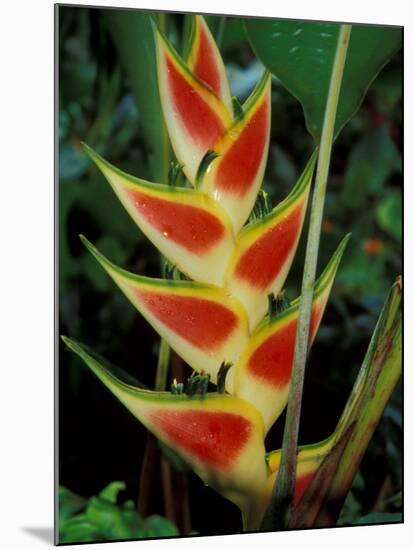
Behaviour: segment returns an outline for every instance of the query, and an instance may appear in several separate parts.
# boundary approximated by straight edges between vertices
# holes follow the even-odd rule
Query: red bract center
[[[294,318],[283,326],[276,332],[266,340],[257,348],[250,358],[248,364],[249,371],[255,376],[262,379],[267,383],[279,388],[283,387],[290,382],[294,352],[294,347],[297,325],[297,318]],[[309,338],[311,342],[321,319],[322,309],[320,306],[314,306],[312,313]]]
[[[222,222],[216,217],[205,210],[189,205],[181,204],[155,197],[150,196],[134,190],[128,190],[128,194],[135,207],[147,221],[167,238],[193,253],[204,253],[213,247],[224,235],[225,231]]]
[[[175,446],[180,448],[205,464],[223,470],[228,469],[233,464],[248,441],[253,430],[253,425],[248,419],[237,414],[217,411],[201,411],[193,410],[179,411],[159,409],[151,413],[151,421],[154,425],[163,435],[168,437]]]
[[[183,123],[191,138],[198,146],[206,151],[225,129],[223,124],[219,117],[214,111],[189,83],[177,69],[171,59],[167,56],[167,68],[169,85],[171,89],[175,108],[178,112]]]
[[[200,33],[200,41],[197,58],[194,67],[194,72],[197,76],[199,78],[209,85],[216,94],[220,96],[220,84],[221,84],[219,71],[216,62],[213,48],[207,36],[205,29],[201,26]]]
[[[174,332],[195,346],[204,350],[212,350],[219,347],[222,343],[226,341],[232,331],[237,327],[238,321],[234,312],[222,305],[207,299],[202,299],[189,296],[173,296],[163,293],[157,293],[153,291],[136,290],[138,299],[143,302],[152,314]]]
[[[217,188],[240,197],[243,197],[251,188],[252,182],[258,172],[262,159],[267,137],[269,105],[268,97],[266,98],[262,105],[259,107],[236,140],[224,155],[216,174],[216,184]]]
[[[308,473],[297,477],[295,486],[294,497],[294,506],[296,506],[300,501],[305,491],[311,482],[314,476],[315,472],[310,472]]]
[[[272,229],[267,232],[260,238],[249,248],[248,248],[240,259],[235,271],[235,276],[246,281],[252,286],[261,290],[265,290],[273,281],[285,264],[289,254],[291,254],[300,231],[303,211],[303,202],[297,206],[279,223]]]

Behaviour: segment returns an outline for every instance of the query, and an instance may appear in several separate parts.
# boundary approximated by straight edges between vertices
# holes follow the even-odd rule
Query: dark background
[[[160,256],[132,222],[105,181],[80,150],[80,141],[85,141],[115,165],[135,175],[150,179],[147,146],[138,108],[100,9],[60,7],[58,47],[59,75],[59,333],[78,339],[153,388],[159,337],[129,303],[82,246],[77,235],[83,233],[114,262],[135,273],[160,276]],[[300,443],[313,443],[326,437],[333,431],[353,383],[389,287],[401,270],[401,247],[402,53],[397,54],[374,81],[359,111],[341,133],[334,146],[318,265],[322,268],[345,233],[352,231],[352,238],[342,262],[322,324],[311,353],[306,376]],[[97,493],[112,480],[125,480],[127,488],[120,498],[137,500],[141,465],[147,439],[146,431],[82,365],[80,360],[61,346],[59,364],[59,483],[86,497]],[[401,386],[397,388],[368,450],[343,512],[341,522],[350,523],[372,511],[396,512],[402,510],[402,447]],[[313,142],[305,128],[301,105],[274,79],[272,91],[272,124],[271,145],[264,185],[274,204],[288,194],[313,149]],[[237,509],[204,485],[193,473],[187,474],[192,530],[201,534],[240,532],[241,522]],[[262,71],[246,40],[240,20],[227,17],[220,47],[229,73],[233,92],[244,100]],[[304,237],[285,287],[290,298],[297,296],[303,271]],[[149,511],[164,514],[160,479],[156,473]],[[177,42],[183,26],[183,16],[171,14],[167,16],[169,37]],[[283,415],[268,435],[268,450],[281,447]],[[209,23],[216,30],[219,18],[209,17]],[[175,369],[183,370],[175,357]],[[183,485],[176,496],[182,498]]]

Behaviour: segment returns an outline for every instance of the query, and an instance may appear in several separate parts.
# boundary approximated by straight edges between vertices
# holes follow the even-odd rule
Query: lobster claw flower
[[[243,305],[248,315],[250,328],[254,328],[266,313],[268,293],[277,295],[282,288],[294,257],[301,232],[316,159],[316,151],[311,157],[298,181],[288,196],[264,217],[245,226],[237,235],[233,234],[229,218],[218,202],[201,191],[152,183],[136,178],[123,172],[109,163],[84,143],[83,148],[101,171],[136,224],[168,260],[192,280],[223,287]]]
[[[267,158],[270,130],[270,74],[267,70],[235,118],[230,105],[230,94],[222,60],[206,25],[199,15],[196,20],[193,44],[187,65],[159,30],[155,29],[157,49],[159,88],[164,117],[175,154],[190,182],[197,186],[197,172],[206,153],[215,152],[201,183],[201,189],[217,200],[227,211],[237,232],[247,219],[253,206],[262,181]]]
[[[125,295],[155,329],[185,361],[197,371],[210,374],[212,381],[216,383],[217,374],[222,361],[234,362],[237,358],[240,349],[248,341],[248,321],[244,308],[222,288],[189,281],[174,281],[162,279],[154,279],[132,274],[118,267],[105,258],[86,238],[82,237],[83,242],[101,265],[113,279]]]
[[[189,181],[194,184],[199,165],[206,152],[212,148],[218,137],[222,135],[231,124],[232,120],[232,113],[210,86],[198,78],[174,49],[167,39],[159,30],[155,28],[159,88],[164,117],[173,149]]]
[[[270,428],[286,406],[287,402],[292,369],[300,299],[295,299],[288,308],[273,318],[267,317],[251,336],[238,362],[234,384],[234,394],[245,399],[254,404],[263,415],[266,431]],[[347,235],[340,244],[323,272],[315,284],[309,338],[309,346],[312,344],[321,321],[329,296],[337,269],[350,235]]]
[[[114,167],[84,143],[84,149],[103,174],[134,221],[158,249],[166,257],[185,274],[192,279],[202,282],[220,285],[222,284],[229,260],[234,250],[234,237],[230,221],[226,213],[217,202],[206,195],[188,188],[151,183],[131,176]]]
[[[199,79],[209,86],[212,90],[221,100],[230,114],[233,110],[231,93],[223,61],[218,48],[206,23],[202,16],[195,15],[193,29],[189,51],[186,62],[187,66],[193,73]]]
[[[309,487],[324,460],[329,454],[333,448],[339,435],[335,431],[330,437],[319,443],[298,447],[295,488],[293,498],[293,507],[296,508],[300,503],[306,491]],[[269,504],[277,475],[280,467],[282,449],[267,453],[268,476],[260,491],[251,495],[250,499],[245,499],[242,503],[243,519],[247,530],[257,530],[260,526],[265,512]]]
[[[301,231],[305,214],[316,157],[316,151],[311,157],[301,176],[289,195],[270,212],[254,223],[248,225],[240,231],[236,238],[236,245],[227,270],[226,282],[230,292],[241,301],[249,313],[250,327],[253,329],[266,313],[269,292],[277,296],[282,288],[295,254]]]
[[[266,71],[250,96],[242,106],[242,111],[226,132],[219,137],[211,148],[215,157],[211,162],[202,181],[201,189],[217,200],[227,211],[231,219],[236,233],[243,226],[251,211],[262,183],[267,159],[270,131],[270,117],[271,103],[270,98],[271,82],[270,73]]]
[[[173,149],[192,187],[149,182],[122,172],[84,144],[85,151],[100,170],[135,223],[164,256],[186,276],[186,280],[155,279],[130,273],[112,263],[83,236],[82,242],[133,305],[180,356],[196,371],[218,386],[218,393],[153,392],[134,387],[118,379],[82,345],[67,338],[65,342],[140,422],[185,459],[203,480],[240,507],[247,518],[254,516],[252,506],[260,509],[266,504],[278,464],[278,452],[266,456],[264,442],[268,430],[286,405],[291,375],[299,305],[299,298],[276,314],[268,307],[269,295],[277,296],[282,289],[295,254],[302,229],[316,160],[315,150],[290,194],[272,209],[264,194],[259,197],[268,151],[270,130],[271,74],[265,72],[246,102],[233,111],[229,86],[220,53],[203,18],[198,15],[194,21],[193,36],[186,60],[182,59],[161,32],[154,26],[157,55],[157,74],[163,113]],[[315,338],[348,236],[339,246],[315,286],[309,346]],[[308,482],[323,452],[304,451],[299,455],[297,499]],[[220,380],[220,365],[232,365],[226,376]],[[243,225],[254,210],[255,220]]]
[[[261,416],[254,406],[239,398],[225,394],[212,393],[192,396],[185,394],[176,395],[166,392],[157,392],[140,389],[118,379],[82,346],[73,340],[63,338],[68,347],[82,358],[86,364],[109,390],[119,399],[134,416],[162,441],[177,452],[203,480],[231,500],[237,500],[261,488],[265,482],[267,475],[264,444],[264,428]]]

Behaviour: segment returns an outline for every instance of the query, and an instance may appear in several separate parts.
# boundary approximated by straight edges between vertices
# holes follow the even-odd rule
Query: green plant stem
[[[148,434],[146,447],[142,465],[139,485],[138,510],[142,515],[148,515],[150,512],[150,499],[156,478],[160,471],[153,467],[156,463],[161,469],[162,489],[164,502],[164,506],[167,518],[174,522],[174,510],[171,504],[172,487],[170,466],[160,454],[155,437],[151,434]],[[154,179],[158,179],[163,183],[168,182],[168,175],[170,159],[170,148],[166,129],[161,118],[156,120],[158,120],[159,124],[159,139],[157,152],[159,153],[152,164],[152,175]],[[161,339],[160,344],[154,385],[156,391],[163,391],[166,389],[170,358],[170,347],[164,339]],[[158,23],[162,31],[165,32],[167,25],[167,14],[160,13],[158,16]],[[164,259],[161,256],[161,270],[163,270]],[[159,105],[159,113],[161,113],[161,105]]]
[[[170,354],[170,347],[164,339],[161,339],[160,343],[158,359],[156,371],[155,384],[155,391],[163,391],[166,389],[168,370],[169,370]]]
[[[108,30],[117,48],[121,62],[124,68],[140,114],[140,119],[148,148],[148,167],[151,178],[156,182],[167,183],[169,164],[171,154],[167,131],[163,119],[156,74],[156,51],[151,23],[151,17],[157,20],[158,24],[163,31],[166,27],[166,14],[158,14],[154,12],[144,12],[125,10],[102,10],[102,15],[107,24]]]
[[[224,33],[224,31],[227,19],[225,16],[221,16],[223,17],[220,17],[216,33],[215,40],[218,48],[220,48]]]
[[[160,131],[162,148],[162,166],[161,171],[162,175],[162,179],[161,183],[167,184],[168,179],[168,175],[170,166],[170,162],[172,154],[168,135],[167,130],[164,123],[163,124],[163,118],[159,130]],[[167,34],[167,14],[159,12],[158,16],[158,20],[160,29],[163,33]]]
[[[297,456],[297,448],[304,378],[313,295],[322,220],[335,123],[337,107],[352,25],[341,25],[332,71],[326,106],[318,160],[308,236],[303,277],[291,383],[289,393],[286,421],[284,432],[280,470],[274,486],[270,505],[265,515],[262,526],[265,529],[284,529],[288,524],[290,518],[295,484]]]
[[[138,506],[138,512],[145,517],[152,512],[150,502],[155,480],[159,474],[157,466],[161,467],[161,475],[165,514],[167,518],[174,522],[174,511],[171,507],[171,492],[172,494],[170,466],[161,455],[159,450],[155,436],[148,432],[146,445],[142,465],[139,485]],[[166,389],[167,379],[170,360],[170,347],[163,338],[160,343],[158,359],[154,386],[156,391],[162,391]]]
[[[177,523],[177,520],[175,512],[175,501],[173,492],[172,479],[172,472],[171,467],[169,463],[165,457],[161,454],[160,458],[161,476],[163,487],[163,491],[164,505],[165,515],[169,520],[175,524]]]
[[[175,524],[177,520],[175,512],[172,484],[172,474],[170,465],[164,456],[160,452],[160,462],[165,516]],[[155,384],[155,391],[165,391],[167,384],[167,378],[169,369],[171,353],[171,349],[167,342],[161,338],[160,343],[158,359],[156,371]]]
[[[163,338],[160,343],[158,359],[156,371],[155,384],[155,391],[164,391],[166,387],[170,358],[170,348]],[[162,160],[162,172],[165,178],[164,184],[167,182],[167,177],[169,168],[170,154],[168,138],[166,130],[164,126],[160,124],[160,131],[162,135],[163,148],[161,162]],[[164,33],[166,33],[167,27],[167,13],[158,13],[158,22],[160,30]],[[163,256],[161,256],[161,271],[164,272],[164,266],[165,262]]]

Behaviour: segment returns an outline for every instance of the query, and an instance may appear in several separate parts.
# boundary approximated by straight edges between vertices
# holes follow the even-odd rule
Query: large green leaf
[[[318,142],[320,139],[327,95],[340,26],[334,23],[295,21],[285,21],[269,19],[248,19],[245,23],[249,39],[257,56],[302,104],[304,110],[307,128]],[[336,135],[357,110],[370,84],[381,69],[400,47],[402,38],[402,29],[397,27],[354,25],[352,29],[337,113],[335,131]]]
[[[169,164],[170,149],[166,131],[163,120],[157,82],[156,65],[156,55],[151,22],[151,18],[156,19],[164,15],[147,12],[141,12],[134,10],[104,10],[104,17],[109,31],[116,45],[130,85],[134,94],[145,134],[149,148],[149,162],[152,178],[166,184]]]

